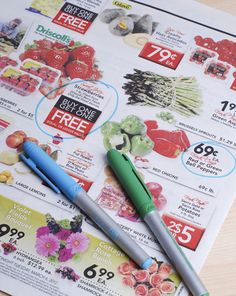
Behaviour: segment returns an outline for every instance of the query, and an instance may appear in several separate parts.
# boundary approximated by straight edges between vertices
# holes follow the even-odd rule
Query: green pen
[[[143,219],[155,236],[172,263],[188,288],[191,292],[193,296],[209,296],[209,294],[195,271],[185,255],[168,230],[161,218],[152,200],[151,194],[146,186],[138,174],[132,163],[126,155],[124,155],[113,149],[108,151],[107,156],[108,162],[124,189],[127,193],[139,214]]]

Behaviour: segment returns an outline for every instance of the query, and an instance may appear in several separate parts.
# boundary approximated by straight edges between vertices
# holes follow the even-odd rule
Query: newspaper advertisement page
[[[174,13],[174,6],[170,11],[132,1],[72,1],[39,0],[15,2],[11,0],[0,13],[0,232],[0,290],[19,295],[19,290],[38,295],[96,295],[176,295],[180,296],[189,295],[187,290],[155,238],[139,216],[123,189],[114,176],[106,160],[106,152],[112,148],[129,156],[152,195],[153,201],[167,227],[193,266],[199,270],[229,207],[232,202],[235,190],[232,182],[236,174],[236,144],[234,135],[236,126],[235,104],[236,76],[235,35],[200,22],[193,21]],[[61,194],[57,194],[25,165],[19,160],[26,140],[36,143],[88,193],[153,259],[153,265],[147,270],[141,270],[93,224],[89,218]],[[225,214],[219,217],[221,207]]]

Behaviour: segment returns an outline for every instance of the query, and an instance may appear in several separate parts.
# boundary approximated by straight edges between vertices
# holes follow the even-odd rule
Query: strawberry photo
[[[19,58],[23,63],[26,59],[30,59],[46,65],[50,67],[60,71],[61,74],[56,86],[52,87],[47,84],[42,84],[39,90],[44,95],[49,99],[53,99],[57,96],[63,93],[62,85],[68,82],[73,79],[94,80],[98,80],[102,78],[102,73],[99,68],[96,61],[95,56],[95,50],[92,46],[75,42],[72,39],[69,44],[66,45],[57,41],[52,41],[45,38],[40,40],[34,40],[32,44],[27,44],[25,45],[23,53],[20,54]],[[55,91],[51,91],[56,88],[60,88]],[[47,93],[52,92],[49,94]]]

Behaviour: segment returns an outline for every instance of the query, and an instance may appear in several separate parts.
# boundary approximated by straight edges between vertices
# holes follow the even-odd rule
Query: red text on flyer
[[[205,229],[201,228],[169,215],[163,215],[162,218],[170,232],[171,232],[178,244],[182,246],[192,250],[196,250],[197,247],[205,230]]]
[[[94,124],[102,112],[98,110],[63,95],[62,95],[48,115],[44,122],[45,124],[67,133],[76,137],[83,139],[85,139]]]
[[[172,69],[176,69],[182,58],[183,58],[184,54],[163,46],[163,45],[156,44],[151,42],[147,42],[140,53],[139,56],[143,58],[162,65]]]
[[[73,4],[67,2],[62,6],[60,10],[57,14],[52,21],[52,22],[69,29],[77,32],[81,34],[85,34],[94,20],[96,18],[97,14],[91,11],[84,9]]]

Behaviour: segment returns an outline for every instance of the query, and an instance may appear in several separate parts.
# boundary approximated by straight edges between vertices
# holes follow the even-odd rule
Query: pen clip
[[[149,190],[148,189],[140,176],[137,171],[133,164],[128,157],[124,154],[122,154],[123,158],[127,161],[128,161],[129,165],[131,168],[133,173],[139,182],[142,186],[145,191],[150,199],[152,200],[153,199],[151,194]]]
[[[40,169],[38,169],[36,165],[32,160],[31,158],[28,158],[23,154],[20,155],[21,160],[35,172],[48,186],[52,188],[52,190],[58,194],[62,193],[61,192],[60,189],[56,186],[54,184],[49,178],[40,171]]]

